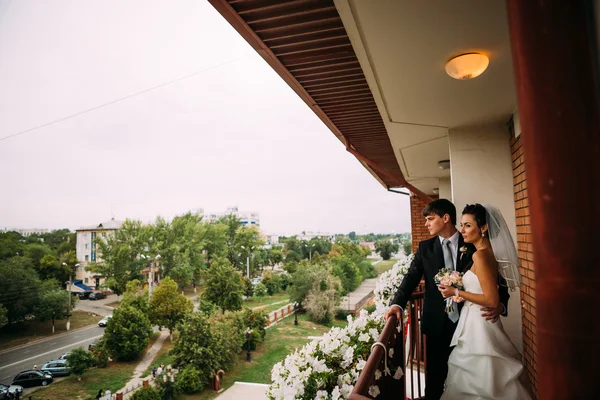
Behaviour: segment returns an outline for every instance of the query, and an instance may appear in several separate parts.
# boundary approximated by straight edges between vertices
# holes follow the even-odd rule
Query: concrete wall
[[[439,197],[440,199],[444,198],[452,201],[452,194],[451,183],[450,178],[440,178],[439,181]]]
[[[513,180],[510,140],[510,134],[505,125],[490,125],[450,130],[449,135],[449,141],[451,168],[451,184],[453,201],[457,208],[458,222],[464,205],[474,203],[487,203],[492,204],[499,208],[506,220],[516,246],[516,227]],[[510,293],[511,297],[509,303],[509,317],[501,319],[506,331],[517,348],[522,352],[521,302],[519,290]]]

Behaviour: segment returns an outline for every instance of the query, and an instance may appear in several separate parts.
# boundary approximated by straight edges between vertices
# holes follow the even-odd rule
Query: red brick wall
[[[415,253],[418,247],[418,245],[422,240],[430,238],[431,236],[425,226],[425,220],[422,212],[427,203],[421,199],[417,196],[411,194],[410,198],[411,220],[412,246],[412,252]]]
[[[522,312],[523,348],[525,365],[532,387],[534,398],[537,398],[537,390],[536,371],[537,367],[536,360],[537,347],[536,342],[536,285],[534,271],[535,271],[530,227],[526,172],[524,156],[520,137],[511,139],[514,197],[517,231],[518,253],[520,264],[520,271],[522,278],[521,292]]]

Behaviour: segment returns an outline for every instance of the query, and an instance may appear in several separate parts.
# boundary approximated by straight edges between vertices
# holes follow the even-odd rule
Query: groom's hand
[[[392,315],[395,315],[397,319],[398,322],[401,321],[401,312],[402,312],[400,307],[396,305],[393,306],[385,313],[384,318],[387,322],[388,318]]]
[[[501,303],[499,306],[495,308],[491,307],[483,307],[482,306],[481,311],[483,311],[482,316],[484,318],[488,321],[492,320],[492,324],[493,323],[497,322],[502,310],[504,306]]]

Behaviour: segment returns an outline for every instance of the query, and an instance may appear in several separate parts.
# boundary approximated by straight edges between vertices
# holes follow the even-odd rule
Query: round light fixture
[[[478,53],[467,53],[455,57],[449,60],[446,64],[445,69],[448,75],[454,79],[461,80],[473,79],[482,74],[487,68],[489,64],[489,59],[486,55]]]

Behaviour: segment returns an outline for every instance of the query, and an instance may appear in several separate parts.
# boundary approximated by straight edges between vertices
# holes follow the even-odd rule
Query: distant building
[[[121,227],[124,221],[116,221],[113,217],[110,221],[104,222],[94,226],[84,227],[76,230],[76,253],[80,266],[77,268],[75,278],[77,280],[81,280],[83,284],[99,288],[103,277],[86,269],[90,262],[97,262],[101,261],[101,255],[97,250],[96,239],[100,237],[104,237],[108,235],[113,235],[115,231]]]
[[[204,221],[211,222],[216,222],[220,218],[224,216],[233,215],[240,219],[241,224],[245,226],[253,226],[260,227],[260,217],[258,212],[240,211],[237,206],[233,207],[228,207],[225,212],[219,213],[204,214]]]
[[[300,234],[301,235],[296,235],[296,239],[299,240],[303,240],[308,241],[314,238],[325,239],[331,242],[335,242],[335,234],[316,232],[305,231]]]
[[[375,242],[361,242],[358,244],[362,247],[369,247],[371,251],[371,252],[375,252]]]
[[[16,228],[5,228],[0,231],[4,233],[9,232],[15,232],[19,233],[21,236],[27,237],[33,235],[41,235],[49,232],[49,230],[47,229],[35,228],[28,229]]]

